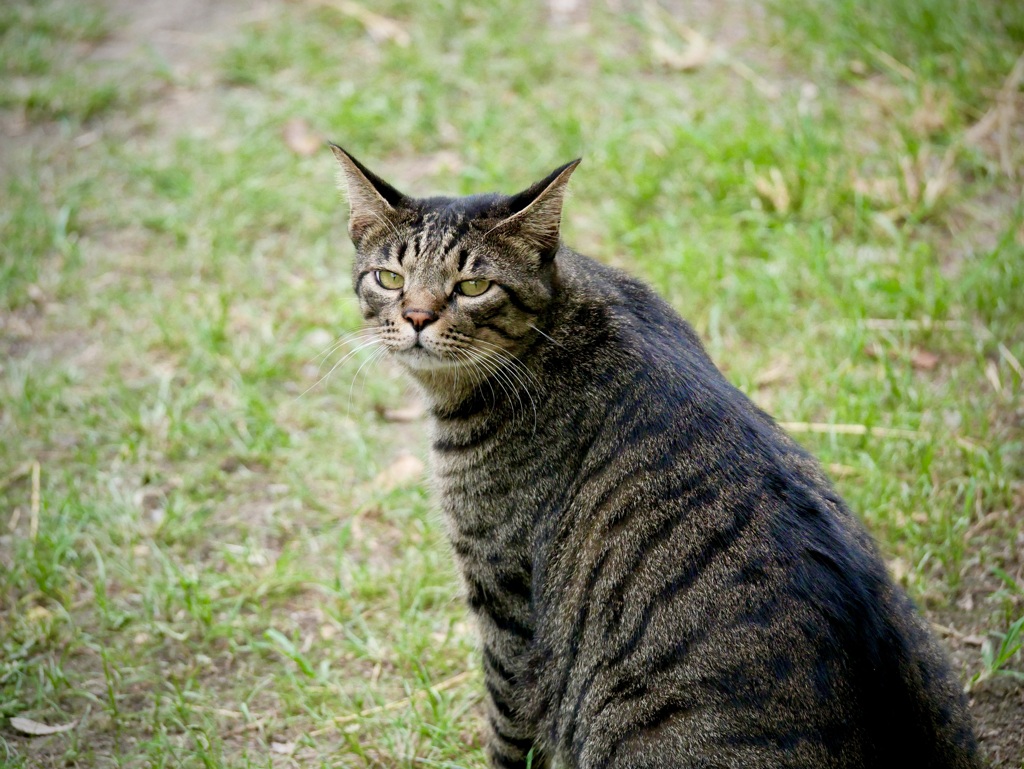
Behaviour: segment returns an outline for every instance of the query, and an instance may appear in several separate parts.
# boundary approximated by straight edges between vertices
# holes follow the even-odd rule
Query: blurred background
[[[984,750],[996,767],[1024,766],[1024,462],[1024,211],[1024,4],[997,0],[522,0],[263,0],[259,2],[8,0],[0,10],[0,763],[9,766],[205,766],[483,767],[481,681],[473,637],[425,477],[425,425],[413,393],[393,368],[345,340],[360,324],[349,273],[352,252],[327,140],[337,141],[407,194],[514,192],[581,155],[565,210],[563,236],[574,248],[647,279],[694,325],[725,374],[819,456],[953,654],[968,690]]]

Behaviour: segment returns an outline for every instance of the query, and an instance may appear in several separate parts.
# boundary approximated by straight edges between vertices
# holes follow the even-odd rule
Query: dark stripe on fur
[[[492,436],[485,430],[481,430],[473,432],[468,440],[459,441],[449,438],[440,438],[434,441],[432,445],[433,450],[441,453],[458,452],[466,451],[477,448],[491,439]]]
[[[526,303],[514,289],[502,283],[501,287],[512,305],[521,312],[534,316],[540,314],[541,308],[533,307]]]
[[[646,733],[662,728],[669,721],[686,715],[692,711],[695,704],[691,701],[674,700],[664,704],[631,724],[628,729],[610,748],[607,762],[595,762],[595,765],[611,765],[618,756],[619,751],[631,741]],[[582,747],[582,743],[573,746],[573,754],[578,760]]]
[[[473,611],[485,615],[501,630],[523,639],[530,639],[533,634],[532,630],[516,613],[515,607],[508,605],[516,602],[506,600],[504,596],[494,594],[479,583],[467,579],[467,603]]]
[[[485,686],[497,712],[503,717],[510,720],[514,718],[514,712],[506,700],[497,690],[492,682],[485,678]]]
[[[523,758],[514,758],[503,755],[495,750],[492,753],[492,758],[498,767],[502,767],[505,769],[525,769],[526,763]]]
[[[661,588],[646,605],[640,622],[625,643],[621,645],[609,662],[613,666],[635,651],[646,631],[655,611],[669,601],[674,600],[691,588],[718,556],[733,546],[750,523],[752,516],[750,509],[739,512],[734,522],[724,530],[718,533],[699,555],[688,559],[681,571],[665,584]]]
[[[514,680],[514,675],[502,664],[500,660],[489,648],[485,648],[483,652],[483,658],[486,666],[489,667],[502,681],[510,682]]]
[[[355,284],[355,289],[357,294],[361,293],[360,292],[360,284],[365,277],[375,271],[371,269],[366,269],[359,272],[356,279]]]
[[[480,322],[478,321],[476,325],[478,329],[488,329],[509,340],[518,340],[524,338],[527,334],[514,334],[496,324],[487,322]]]
[[[532,595],[529,574],[524,571],[517,571],[515,572],[499,572],[496,576],[497,582],[495,587],[499,593],[506,594],[521,599],[525,601],[529,601]]]
[[[512,746],[512,747],[525,754],[534,746],[534,739],[527,737],[513,737],[504,732],[493,717],[489,717],[488,721],[495,735],[504,743]]]

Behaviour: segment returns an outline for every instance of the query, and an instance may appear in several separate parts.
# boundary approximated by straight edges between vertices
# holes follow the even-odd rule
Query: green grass
[[[0,89],[0,107],[13,111],[21,111],[29,121],[68,120],[87,121],[109,112],[123,102],[123,91],[114,80],[104,75],[96,62],[87,61],[85,54],[106,37],[109,30],[102,10],[71,1],[49,2],[17,2],[5,5],[0,11],[0,68],[5,74]]]
[[[991,106],[985,86],[1006,75],[1024,46],[1024,21],[1019,10],[1005,3],[962,0],[926,0],[891,3],[881,0],[824,2],[820,0],[772,1],[769,6],[784,23],[782,29],[809,64],[822,65],[859,77],[871,72],[889,77],[903,87],[950,91],[955,97],[954,109],[977,113]]]
[[[650,51],[651,18],[592,4],[587,27],[548,27],[544,9],[519,3],[387,2],[372,6],[411,35],[410,45],[373,41],[355,19],[316,4],[285,3],[225,34],[219,53],[190,76],[171,75],[152,52],[94,70],[88,52],[121,23],[84,5],[41,0],[0,10],[3,118],[22,129],[2,153],[0,282],[0,764],[28,766],[333,766],[482,767],[480,680],[473,639],[439,522],[421,478],[392,481],[392,465],[405,451],[424,458],[424,426],[384,423],[374,407],[403,405],[410,395],[399,374],[359,353],[320,382],[349,348],[326,352],[331,341],[360,327],[348,269],[351,255],[330,152],[298,156],[281,140],[284,123],[298,117],[412,193],[514,191],[580,154],[563,228],[569,244],[648,279],[693,323],[730,379],[782,421],[865,425],[880,435],[797,434],[827,465],[916,599],[940,621],[987,641],[957,649],[977,692],[1020,671],[1020,554],[1023,444],[1020,427],[1024,333],[1024,226],[1019,183],[1006,177],[993,136],[971,145],[963,136],[992,106],[1023,45],[1024,10],[1011,3],[873,3],[870,14],[851,3],[801,2],[770,5],[771,30],[730,53],[779,89],[772,99],[720,58],[688,74],[667,71]],[[210,107],[153,115],[168,89],[208,93]],[[10,726],[14,716],[77,727],[63,734],[29,739]],[[685,38],[671,27],[665,39],[681,49]],[[721,20],[686,19],[714,30]]]

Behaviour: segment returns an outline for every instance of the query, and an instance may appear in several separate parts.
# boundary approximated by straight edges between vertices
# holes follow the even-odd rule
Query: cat
[[[433,473],[451,546],[480,635],[489,731],[486,752],[493,767],[708,767],[848,769],[981,767],[965,699],[940,648],[907,596],[890,580],[873,541],[808,454],[722,376],[689,325],[645,284],[568,248],[559,239],[566,184],[580,161],[572,161],[519,194],[415,199],[401,193],[333,144],[350,205],[349,232],[356,249],[352,275],[362,315],[381,343],[419,385],[430,411]]]

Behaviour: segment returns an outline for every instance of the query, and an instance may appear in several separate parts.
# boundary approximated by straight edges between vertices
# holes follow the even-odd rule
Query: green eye
[[[374,274],[379,285],[387,289],[394,290],[400,289],[404,284],[404,277],[396,273],[385,270],[377,270]]]
[[[486,292],[491,285],[491,281],[482,279],[474,279],[462,281],[456,285],[456,290],[463,295],[471,297],[479,296]]]

